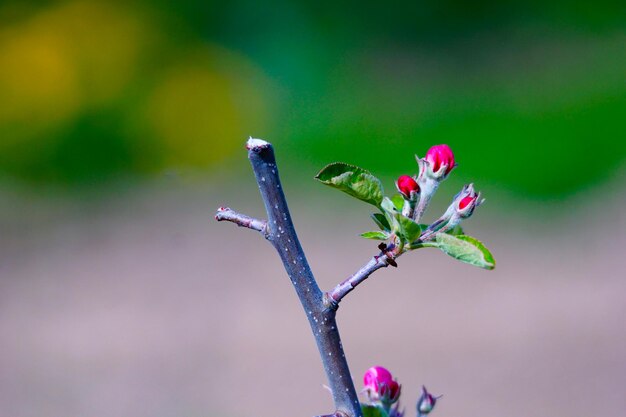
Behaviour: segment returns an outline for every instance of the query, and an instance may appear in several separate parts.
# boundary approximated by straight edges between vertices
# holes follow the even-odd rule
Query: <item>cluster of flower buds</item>
[[[443,215],[436,221],[430,225],[426,232],[422,235],[421,240],[425,241],[431,239],[435,233],[442,233],[452,229],[460,224],[462,220],[471,216],[477,206],[482,204],[485,200],[481,198],[481,194],[476,192],[472,183],[464,186],[462,190],[454,197],[453,201]]]
[[[367,395],[370,402],[373,406],[382,407],[386,412],[389,417],[403,417],[404,412],[399,410],[399,401],[401,390],[401,385],[393,378],[391,373],[386,368],[379,366],[375,366],[368,369],[364,375],[364,391]],[[434,408],[436,403],[440,396],[436,397],[427,391],[426,387],[423,386],[421,395],[417,403],[417,411],[418,417],[423,417],[430,413]]]
[[[450,173],[457,165],[451,148],[447,145],[442,144],[431,147],[423,158],[416,157],[419,167],[419,174],[415,177],[404,175],[400,176],[396,182],[396,187],[404,199],[402,214],[414,220],[419,222],[431,199],[441,182],[447,178]],[[462,191],[458,194],[443,216],[433,223],[429,227],[421,237],[422,241],[432,239],[436,233],[447,231],[457,226],[462,220],[471,216],[475,208],[484,202],[480,197],[480,193],[475,192],[472,183],[463,187]]]
[[[427,391],[426,386],[422,386],[422,393],[417,403],[417,413],[418,417],[423,417],[430,413],[434,408],[437,401],[441,396],[436,397]]]

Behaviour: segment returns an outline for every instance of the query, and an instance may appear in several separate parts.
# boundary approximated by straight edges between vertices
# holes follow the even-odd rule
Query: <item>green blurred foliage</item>
[[[266,138],[279,146],[284,163],[322,165],[337,160],[358,164],[381,175],[398,175],[415,169],[412,155],[440,142],[452,145],[465,176],[489,182],[529,198],[560,198],[605,180],[623,166],[626,155],[626,27],[622,2],[602,0],[591,3],[487,1],[342,2],[273,0],[268,2],[241,0],[226,2],[187,0],[173,2],[73,0],[69,1],[16,1],[0,4],[0,175],[36,187],[49,184],[98,186],[118,177],[153,176],[172,169],[209,169],[232,158],[248,135]]]

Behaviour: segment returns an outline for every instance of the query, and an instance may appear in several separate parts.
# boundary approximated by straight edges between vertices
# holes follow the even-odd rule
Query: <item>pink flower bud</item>
[[[426,387],[424,385],[422,388],[422,394],[417,403],[418,416],[428,415],[433,409],[437,401],[441,397],[435,397],[427,391]]]
[[[396,186],[399,192],[403,195],[405,199],[412,199],[418,192],[419,194],[420,189],[415,179],[407,175],[401,175],[396,182]]]
[[[459,209],[462,210],[468,205],[474,201],[476,200],[476,196],[466,196],[460,201],[459,205]]]
[[[442,144],[431,147],[426,154],[425,159],[430,165],[433,172],[436,173],[441,169],[439,168],[445,167],[445,176],[447,176],[455,166],[454,154],[448,145]]]
[[[484,200],[480,199],[480,193],[476,193],[473,187],[473,184],[470,184],[463,187],[462,191],[455,197],[455,199],[457,206],[456,210],[462,218],[466,218],[470,216],[473,212],[475,208],[481,204]]]
[[[388,383],[393,380],[391,373],[385,368],[380,366],[375,366],[368,369],[364,375],[364,384],[366,389],[372,389],[377,392],[378,386],[381,383]]]
[[[368,369],[364,376],[364,381],[365,389],[368,393],[371,401],[383,403],[386,407],[398,401],[401,391],[401,386],[398,382],[394,380],[390,372],[385,367],[375,366],[369,369]]]
[[[400,397],[401,387],[396,381],[391,381],[388,383],[381,383],[379,386],[379,396],[381,401],[385,404],[392,404],[398,401],[399,397]]]

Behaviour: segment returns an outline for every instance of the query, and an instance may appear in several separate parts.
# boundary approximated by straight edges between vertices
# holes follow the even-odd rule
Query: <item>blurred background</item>
[[[439,192],[425,220],[434,220],[464,183],[474,182],[488,200],[465,225],[466,232],[484,241],[499,262],[495,272],[478,270],[426,249],[400,259],[398,269],[379,272],[343,302],[339,314],[344,344],[358,387],[362,373],[373,364],[387,366],[403,384],[403,402],[410,417],[422,383],[442,397],[436,416],[623,416],[626,409],[626,261],[626,186],[626,10],[620,1],[577,2],[420,0],[411,2],[251,1],[0,1],[0,417],[95,416],[138,417],[219,416],[230,417],[311,416],[332,411],[332,403],[306,321],[277,256],[258,234],[212,220],[215,209],[222,204],[261,218],[264,210],[243,147],[248,135],[272,141],[300,238],[322,288],[329,289],[374,255],[376,244],[356,237],[371,228],[368,207],[311,179],[327,163],[339,160],[363,166],[382,178],[389,195],[397,175],[417,172],[413,154],[423,155],[432,144],[448,143],[460,164]]]

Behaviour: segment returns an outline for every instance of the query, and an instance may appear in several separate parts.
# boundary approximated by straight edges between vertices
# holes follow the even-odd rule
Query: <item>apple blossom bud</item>
[[[365,389],[371,401],[377,403],[381,403],[387,409],[399,399],[401,391],[401,386],[398,382],[394,380],[391,374],[386,368],[379,366],[374,366],[367,370],[364,376],[364,381]]]
[[[377,390],[378,384],[382,382],[388,382],[393,380],[391,373],[385,368],[380,366],[375,366],[368,369],[364,375],[363,381],[366,389],[370,389]]]
[[[474,198],[469,196],[465,196],[460,202],[459,205],[459,209],[461,210],[464,208],[473,201],[476,199]]]
[[[430,413],[434,408],[437,401],[441,396],[437,397],[434,396],[428,392],[424,385],[422,388],[422,394],[417,403],[417,407],[418,417],[424,416]]]
[[[379,384],[379,393],[380,401],[384,404],[388,404],[390,405],[396,403],[399,399],[401,391],[401,385],[395,381],[391,381],[388,383],[383,383]]]
[[[417,181],[421,191],[419,201],[413,215],[413,219],[417,222],[419,222],[436,190],[441,182],[446,179],[448,175],[456,165],[452,151],[448,145],[443,144],[431,147],[424,158],[419,158],[416,154],[416,158],[419,168],[419,173]]]
[[[403,196],[406,200],[412,200],[416,199],[417,192],[419,194],[420,189],[415,179],[407,175],[401,175],[396,182],[396,186],[398,190]]]
[[[472,183],[463,187],[462,191],[455,197],[455,201],[453,204],[457,213],[459,214],[461,218],[466,218],[472,215],[474,209],[483,203],[485,200],[480,198],[481,193],[476,193]]]
[[[434,173],[438,173],[439,170],[442,169],[446,176],[450,173],[455,166],[454,154],[449,146],[445,144],[442,144],[431,147],[426,153],[425,160],[428,161],[431,166],[431,168]]]
[[[452,202],[444,214],[441,219],[446,220],[459,220],[471,216],[475,208],[482,204],[485,200],[480,198],[481,194],[475,191],[473,184],[468,184],[463,186],[462,190],[455,196]]]
[[[476,192],[472,183],[464,186],[460,192],[455,196],[452,203],[441,217],[429,226],[420,238],[423,242],[434,238],[435,234],[447,232],[460,224],[462,220],[471,216],[475,208],[482,204],[485,200],[480,198],[481,194]]]

